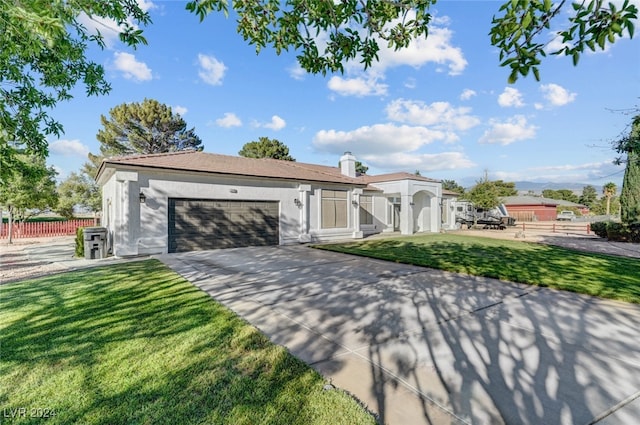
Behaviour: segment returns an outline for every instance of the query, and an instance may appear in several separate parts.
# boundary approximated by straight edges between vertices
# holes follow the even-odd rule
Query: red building
[[[562,202],[557,200],[547,198],[531,196],[511,196],[502,198],[502,202],[506,207],[510,216],[516,218],[517,221],[555,221],[557,216],[557,206]]]

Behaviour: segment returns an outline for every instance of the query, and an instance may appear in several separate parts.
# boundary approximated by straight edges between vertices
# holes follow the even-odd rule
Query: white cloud
[[[426,104],[421,101],[398,99],[388,104],[386,110],[388,118],[395,121],[417,125],[432,126],[436,129],[445,130],[450,132],[467,130],[481,123],[477,117],[470,115],[471,108],[465,107],[460,107],[456,108],[447,102],[434,102],[430,104]]]
[[[122,72],[124,77],[138,82],[151,80],[153,78],[151,69],[143,62],[137,61],[134,55],[126,52],[114,52],[114,65],[117,70]]]
[[[379,61],[373,64],[372,68],[377,71],[382,72],[387,68],[405,65],[419,68],[428,63],[434,63],[446,67],[449,75],[458,75],[462,73],[468,64],[461,49],[452,45],[453,31],[445,27],[439,27],[432,24],[427,39],[423,37],[413,40],[408,47],[398,50],[387,47],[387,43],[379,40],[380,49],[379,54]],[[446,22],[440,21],[441,24]]]
[[[465,89],[461,94],[460,96],[460,100],[468,100],[472,97],[477,95],[477,93],[473,90],[469,89]]]
[[[88,34],[95,35],[99,32],[103,38],[105,44],[107,48],[112,48],[119,40],[119,33],[124,29],[124,25],[118,25],[118,23],[112,19],[94,16],[95,17],[90,17],[85,13],[83,12],[78,15],[78,20],[87,30]],[[137,2],[140,8],[144,11],[148,11],[157,7],[152,1],[138,0]],[[137,30],[138,28],[131,19],[127,19],[127,23]]]
[[[534,167],[530,168],[530,170],[539,172],[544,173],[551,173],[561,171],[588,170],[605,166],[611,165],[612,159],[607,161],[602,161],[593,163],[575,164],[553,165],[552,166]]]
[[[213,56],[198,54],[198,63],[200,68],[198,74],[201,79],[206,83],[212,85],[221,85],[225,72],[227,69],[223,62],[219,61]]]
[[[281,130],[282,129],[287,126],[285,120],[280,117],[276,115],[273,115],[270,123],[263,124],[262,126],[265,128],[271,129],[275,131]]]
[[[405,170],[411,172],[418,170],[429,172],[441,170],[448,170],[470,168],[477,166],[474,162],[469,159],[461,152],[442,152],[444,153],[427,154],[405,153],[397,153],[386,155],[363,155],[362,158],[368,164],[377,168],[391,170]]]
[[[120,27],[116,22],[108,18],[96,17],[90,17],[83,12],[78,17],[78,21],[86,28],[88,33],[96,36],[99,31],[107,48],[112,48],[119,39]]]
[[[188,112],[188,109],[186,107],[178,105],[177,105],[172,108],[175,113],[180,115],[183,116]]]
[[[541,182],[564,183],[582,183],[596,185],[603,184],[610,181],[615,181],[621,178],[621,173],[625,167],[612,164],[613,158],[598,162],[554,165],[523,168],[518,167],[517,171],[511,170],[490,171],[489,176],[491,180],[500,179],[507,181],[526,181]]]
[[[543,49],[548,55],[554,52],[559,51],[565,47],[571,45],[567,43],[563,43],[562,38],[558,33],[551,32],[549,35],[550,40]],[[557,56],[561,57],[562,55]]]
[[[576,93],[572,93],[567,90],[561,86],[556,84],[551,83],[549,84],[542,84],[539,89],[544,93],[543,96],[551,105],[556,106],[561,106],[565,105],[574,101],[577,95]]]
[[[289,68],[288,69],[290,77],[291,77],[296,80],[303,80],[306,75],[307,75],[307,71],[305,71],[297,62]]]
[[[517,115],[503,122],[491,119],[489,122],[491,128],[485,132],[478,142],[482,143],[508,145],[517,141],[525,140],[535,138],[537,127],[527,123],[527,119],[521,115]]]
[[[227,128],[238,127],[242,125],[242,122],[234,113],[226,112],[223,117],[215,120],[215,124],[220,127]]]
[[[370,76],[366,79],[358,77],[359,78],[344,78],[337,76],[333,76],[327,84],[329,89],[343,96],[354,96],[358,97],[369,96],[381,96],[387,94],[388,85],[378,83],[377,78]]]
[[[64,156],[75,156],[79,157],[86,158],[89,152],[89,148],[76,139],[71,140],[62,139],[51,142],[49,145],[49,149],[52,154]]]
[[[378,124],[371,126],[366,126],[350,131],[322,130],[315,134],[313,141],[314,147],[321,151],[337,154],[341,154],[347,150],[355,153],[366,152],[370,155],[378,155],[410,151],[414,151],[437,140],[445,140],[447,133],[418,126],[398,126],[394,124]]]
[[[511,87],[505,87],[505,90],[498,97],[498,104],[503,107],[522,107],[525,105],[523,101],[522,94],[519,90]]]
[[[620,172],[622,167],[614,165],[611,159],[599,162],[576,164],[568,164],[537,167],[533,167],[516,171],[500,171],[490,173],[492,178],[497,179],[502,179],[508,181],[518,181],[522,180],[542,182],[570,183],[583,182],[595,184],[599,181],[604,183],[605,182],[611,181],[611,175],[617,172]]]
[[[271,121],[267,123],[263,123],[256,121],[252,122],[252,126],[258,128],[267,128],[276,131],[280,130],[286,127],[286,121],[280,117],[276,115],[271,117]]]
[[[153,1],[143,0],[137,0],[137,2],[139,6],[143,11],[148,11],[157,8],[157,5],[152,2]]]
[[[345,65],[346,77],[333,77],[328,85],[330,89],[344,96],[379,96],[387,94],[388,88],[386,84],[381,83],[385,78],[385,73],[387,69],[396,67],[407,66],[418,68],[431,63],[436,65],[436,72],[446,72],[450,75],[457,75],[462,73],[468,64],[461,49],[452,45],[453,31],[447,28],[450,23],[449,17],[440,17],[432,19],[428,37],[422,37],[412,40],[409,46],[398,50],[388,47],[388,41],[376,39],[379,47],[378,60],[374,61],[369,69],[364,71],[360,58],[348,61]],[[327,32],[322,32],[314,37],[320,51],[324,51],[329,39]],[[415,86],[415,81],[408,80],[404,86],[411,88]],[[406,18],[408,20],[415,18],[415,14],[410,12]],[[291,75],[295,78],[299,75],[295,72]]]
[[[417,87],[417,83],[415,78],[409,78],[403,83],[404,87],[411,89],[413,89]]]

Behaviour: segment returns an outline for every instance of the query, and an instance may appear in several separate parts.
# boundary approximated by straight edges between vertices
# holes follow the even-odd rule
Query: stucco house
[[[103,226],[107,227],[111,252],[116,256],[126,256],[257,245],[278,245],[352,238],[357,239],[376,233],[397,231],[406,235],[418,232],[435,232],[455,226],[452,203],[456,197],[443,197],[441,181],[407,173],[397,173],[373,176],[355,174],[356,157],[347,152],[340,160],[340,167],[334,167],[269,159],[256,159],[190,151],[121,157],[103,160],[95,179],[102,188],[103,204]]]

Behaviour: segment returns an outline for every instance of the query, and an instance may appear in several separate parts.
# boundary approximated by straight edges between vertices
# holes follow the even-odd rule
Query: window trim
[[[358,212],[361,226],[370,226],[374,225],[374,197],[371,195],[366,195],[362,194],[364,195],[360,195],[360,199]],[[369,220],[363,220],[363,218],[367,218]]]
[[[321,189],[320,200],[320,229],[345,229],[349,227],[348,204],[348,190]],[[329,208],[334,208],[331,215],[333,216],[329,217]],[[334,222],[331,224],[327,223],[330,219]],[[339,192],[340,196],[336,196]]]

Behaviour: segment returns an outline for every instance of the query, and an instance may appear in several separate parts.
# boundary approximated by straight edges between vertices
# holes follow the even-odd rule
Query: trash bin
[[[104,227],[86,227],[83,231],[84,247],[85,259],[99,259],[106,258],[107,252],[107,229]]]

